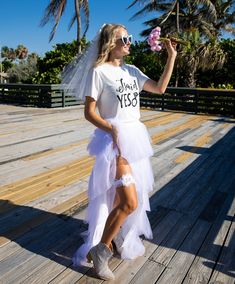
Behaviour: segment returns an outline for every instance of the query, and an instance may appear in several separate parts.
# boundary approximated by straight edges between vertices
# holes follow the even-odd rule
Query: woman
[[[74,265],[80,265],[92,259],[97,275],[104,280],[114,279],[114,275],[108,266],[108,262],[113,253],[112,242],[123,259],[132,259],[144,254],[145,249],[139,236],[143,235],[147,238],[152,238],[152,231],[147,216],[146,211],[150,210],[148,194],[152,189],[154,180],[149,159],[153,153],[148,133],[144,125],[140,122],[139,93],[142,89],[148,92],[161,94],[165,92],[171,76],[176,56],[176,45],[168,39],[164,44],[168,54],[168,59],[163,73],[158,83],[150,79],[135,66],[124,63],[124,57],[129,54],[129,50],[131,43],[131,37],[123,25],[105,24],[102,28],[97,38],[98,48],[93,65],[85,79],[86,83],[84,93],[85,97],[85,118],[97,127],[88,146],[89,155],[94,155],[96,159],[89,182],[89,201],[87,219],[89,226],[88,230],[85,234],[86,241],[78,250],[73,259]]]

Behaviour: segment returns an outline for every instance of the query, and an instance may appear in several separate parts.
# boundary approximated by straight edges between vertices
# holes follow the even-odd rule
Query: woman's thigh
[[[126,159],[120,156],[119,155],[116,159],[116,179],[119,179],[124,175],[129,173],[132,174],[131,166],[130,165]]]
[[[119,204],[126,204],[134,209],[137,207],[137,194],[135,185],[134,181],[130,183],[131,184],[117,186],[116,190],[116,194],[114,204],[115,207]],[[116,171],[116,180],[121,180],[124,176],[129,175],[133,176],[131,168],[127,160],[120,156],[118,158],[117,156]]]

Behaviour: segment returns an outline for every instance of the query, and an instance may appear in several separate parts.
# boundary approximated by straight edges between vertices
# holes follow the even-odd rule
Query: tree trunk
[[[81,51],[81,41],[80,43],[81,39],[81,24],[80,9],[80,4],[79,0],[75,0],[75,8],[77,19],[77,42],[78,52],[80,55]]]
[[[186,75],[184,82],[185,80],[185,87],[194,88],[196,87],[196,81],[195,76],[196,72],[196,68],[189,68],[191,67],[188,68],[189,72],[186,72],[185,77]]]
[[[179,29],[179,0],[178,0],[176,6],[176,20],[177,34],[179,35],[180,30]]]
[[[176,4],[176,23],[177,33],[179,36],[179,0],[178,0]],[[176,66],[176,76],[175,83],[175,87],[177,87],[179,82],[179,64],[177,59]]]
[[[176,70],[175,85],[175,87],[178,87],[179,79],[179,74],[180,76],[179,71],[179,65],[177,60],[175,68]]]

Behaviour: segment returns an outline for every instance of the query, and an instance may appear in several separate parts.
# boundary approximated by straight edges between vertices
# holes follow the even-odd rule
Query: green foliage
[[[218,42],[223,31],[226,31],[234,35],[235,34],[234,21],[234,0],[210,1],[212,0],[185,1],[181,0],[171,1],[166,1],[162,0],[156,1],[133,0],[128,7],[129,8],[135,5],[141,4],[141,8],[131,19],[136,19],[151,12],[156,12],[155,17],[143,23],[147,28],[141,32],[141,36],[148,36],[153,28],[160,25],[163,38],[168,34],[177,32],[181,38],[185,36],[190,38],[191,45],[186,49],[183,50],[179,48],[175,70],[175,73],[172,77],[176,76],[175,85],[193,87],[206,83],[206,86],[210,86],[210,82],[219,76],[222,81],[217,83],[217,85],[226,83],[234,85],[234,71],[230,73],[231,69],[234,70],[234,56],[230,62],[227,60],[224,68],[220,70],[224,62],[226,54],[226,48],[220,48]],[[205,81],[201,80],[199,74],[205,74]],[[226,73],[230,75],[226,79]],[[214,71],[209,71],[205,72],[206,69]]]
[[[16,58],[17,57],[15,49],[7,47],[8,46],[3,46],[1,49],[1,57],[2,57],[11,61],[14,61]]]
[[[158,80],[159,79],[164,67],[164,63],[165,57],[164,53],[159,53],[155,52],[155,53],[151,51],[149,46],[146,41],[144,42],[138,42],[136,41],[131,47],[130,55],[125,58],[125,62],[129,64],[132,64],[138,67],[141,71],[147,75],[152,79]]]
[[[5,59],[2,61],[3,71],[6,72],[13,66],[13,63],[9,60],[8,59]]]
[[[35,53],[31,53],[33,54],[29,54],[26,59],[22,60],[17,64],[13,64],[13,66],[8,70],[9,76],[9,81],[12,83],[20,83],[18,82],[25,83],[32,83],[32,78],[35,74],[37,70],[37,65],[38,55]]]
[[[195,80],[195,86],[202,87],[210,87],[212,82],[216,83],[214,87],[223,88],[230,88],[235,86],[234,82],[235,74],[234,62],[235,62],[235,40],[226,40],[204,43],[201,41],[200,34],[197,29],[196,29],[184,34],[183,38],[191,43],[189,46],[179,46],[179,49],[177,59],[172,77],[169,86],[173,86],[178,75],[179,86],[188,86],[185,81]],[[125,58],[126,63],[134,64],[147,75],[154,80],[158,80],[162,73],[166,62],[167,55],[165,50],[158,52],[152,52],[149,47],[146,41],[142,42],[139,41],[134,43],[131,47],[130,55]],[[222,69],[218,69],[221,64],[219,63],[223,58],[223,52],[227,54],[227,59]],[[195,77],[191,78],[190,74],[195,72]],[[211,71],[201,71],[209,69]]]
[[[8,72],[9,78],[10,83],[15,83],[22,82],[26,83],[31,82],[31,78],[35,73],[37,69],[36,65],[37,63],[38,55],[35,53],[28,54],[28,50],[24,45],[20,44],[21,45],[18,45],[16,49],[7,47],[8,46],[3,46],[1,49],[1,55],[4,59],[2,63],[3,68],[4,72]]]
[[[222,69],[210,71],[203,72],[201,69],[199,73],[198,74],[198,81],[197,85],[203,87],[210,87],[211,85],[216,88],[220,88],[222,86],[228,86],[229,89],[231,85],[234,89],[235,87],[235,40],[233,39],[222,39],[219,44],[222,49],[226,54],[226,60],[224,64]]]
[[[1,49],[1,56],[7,60],[11,61],[12,62],[16,60],[17,59],[21,60],[27,58],[28,53],[28,49],[23,45],[21,44],[19,45],[18,45],[16,49],[12,48],[10,48],[7,46],[3,46]]]
[[[22,44],[18,45],[15,51],[16,53],[17,58],[21,60],[27,58],[28,53],[28,49],[23,45]]]
[[[66,43],[58,44],[53,48],[55,49],[46,53],[44,58],[40,58],[37,65],[38,69],[32,81],[34,83],[55,84],[59,84],[61,81],[61,77],[60,79],[61,72],[66,65],[77,55],[77,43],[75,40],[71,43]],[[85,39],[81,41],[83,49],[87,44],[85,40]]]
[[[215,84],[213,83],[212,82],[210,88],[214,88],[218,89],[216,88],[221,89],[229,89],[229,90],[233,89],[233,85],[229,84],[230,83],[226,84],[220,84],[215,87]]]
[[[183,33],[182,37],[191,43],[186,47],[179,46],[178,51],[177,60],[178,82],[178,86],[189,87],[195,87],[199,85],[198,81],[198,77],[199,73],[206,71],[213,70],[213,72],[222,68],[226,58],[226,53],[221,47],[220,42],[216,38],[212,38],[208,41],[202,40],[202,37],[198,29],[192,29],[189,31]]]

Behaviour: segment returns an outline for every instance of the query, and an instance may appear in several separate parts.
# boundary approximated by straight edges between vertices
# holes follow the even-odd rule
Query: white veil
[[[87,76],[89,71],[93,67],[98,55],[98,44],[100,36],[100,32],[105,24],[104,24],[93,39],[90,44],[85,51],[81,54],[75,57],[72,62],[67,65],[62,72],[62,77],[61,88],[63,89],[65,94],[75,96],[79,100],[85,101],[85,92]]]

